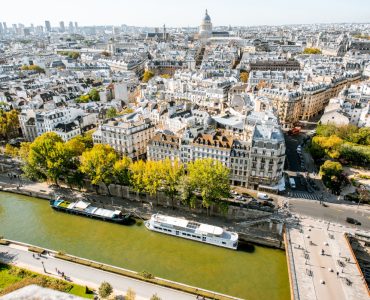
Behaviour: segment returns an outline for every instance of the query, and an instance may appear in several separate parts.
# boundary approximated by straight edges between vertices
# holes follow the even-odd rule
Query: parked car
[[[289,179],[289,183],[292,189],[295,189],[296,188],[296,184],[294,178],[290,177]]]
[[[257,198],[263,200],[269,200],[270,198],[267,194],[259,192],[257,194]]]
[[[360,224],[362,223],[357,220],[353,218],[349,217],[347,217],[346,220],[346,222],[351,224],[358,225],[362,225]]]

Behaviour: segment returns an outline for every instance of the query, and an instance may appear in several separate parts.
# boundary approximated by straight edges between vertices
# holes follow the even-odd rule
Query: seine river
[[[157,276],[251,300],[256,299],[282,300],[290,299],[289,284],[286,260],[284,251],[255,246],[248,251],[234,251],[149,231],[143,225],[124,226],[72,215],[54,211],[49,206],[48,201],[9,193],[0,192],[0,234],[9,239],[16,240],[55,250],[61,250],[71,254],[114,265],[138,271],[147,271]]]

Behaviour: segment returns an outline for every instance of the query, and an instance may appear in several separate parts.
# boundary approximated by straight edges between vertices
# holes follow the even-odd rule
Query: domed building
[[[205,15],[200,26],[199,31],[199,39],[204,40],[206,40],[212,36],[212,24],[210,16],[209,17],[208,12],[206,9],[205,14]]]

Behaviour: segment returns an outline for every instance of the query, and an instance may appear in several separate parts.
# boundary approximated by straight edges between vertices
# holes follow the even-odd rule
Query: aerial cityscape
[[[189,299],[250,300],[370,300],[370,4],[366,1],[268,1],[261,2],[212,0],[179,2],[166,0],[133,2],[108,0],[48,2],[44,0],[15,1],[2,5],[0,17],[0,299],[68,299],[185,300]]]

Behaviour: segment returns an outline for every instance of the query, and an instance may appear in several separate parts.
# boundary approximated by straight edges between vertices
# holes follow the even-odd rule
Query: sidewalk
[[[344,232],[355,232],[352,228],[343,227],[342,225],[319,221],[309,218],[299,217],[299,225],[288,225],[287,229],[293,253],[294,260],[299,293],[299,299],[303,300],[322,299],[350,300],[361,299],[369,299],[366,288],[352,256],[349,248],[344,236]],[[322,249],[324,253],[322,256]]]

